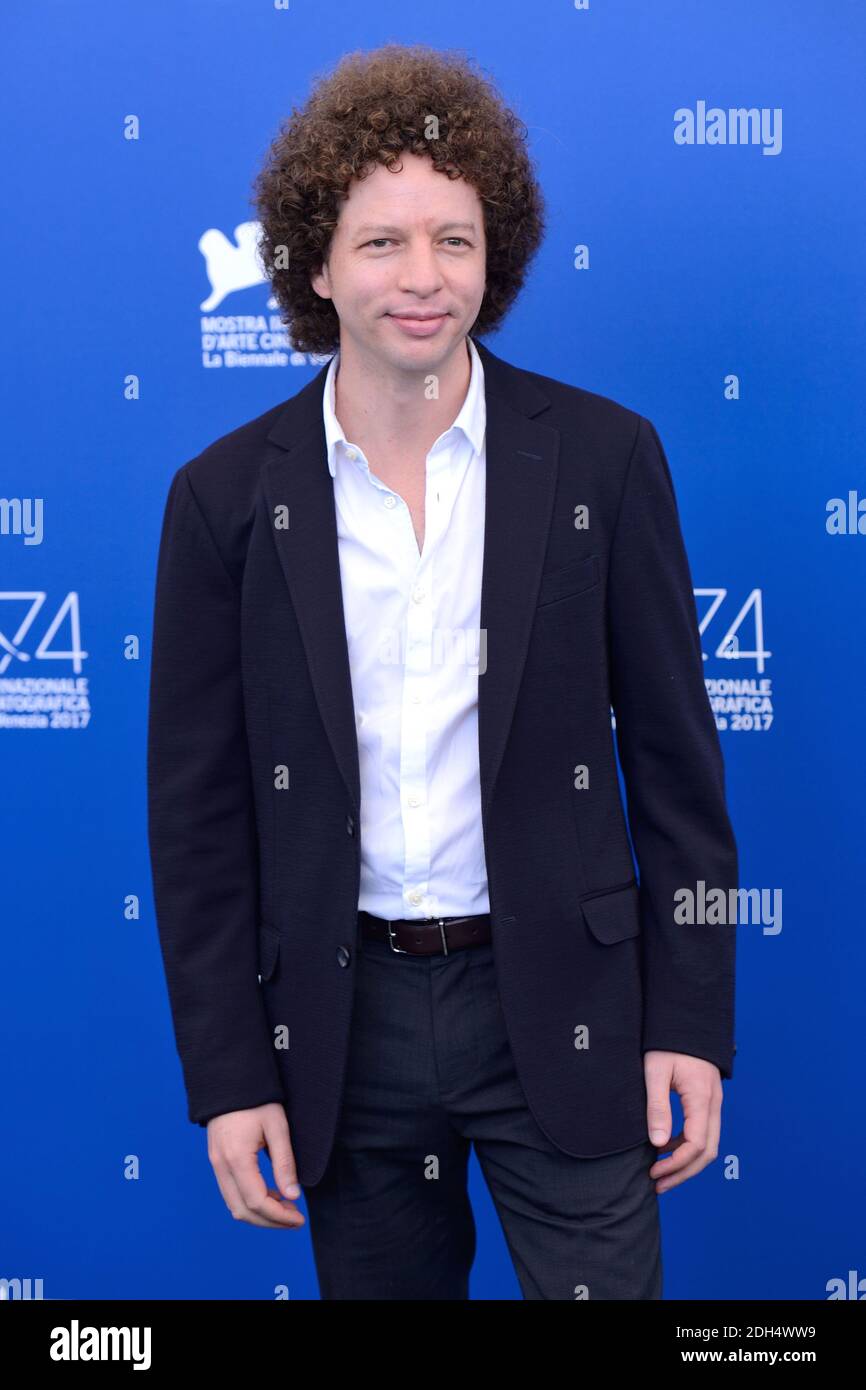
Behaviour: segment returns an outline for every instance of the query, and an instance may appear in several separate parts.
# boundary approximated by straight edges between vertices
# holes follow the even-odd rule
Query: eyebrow
[[[356,229],[355,235],[359,236],[371,233],[401,234],[404,229],[391,225],[369,224],[363,224]],[[473,221],[454,221],[444,223],[433,229],[436,234],[455,228],[461,228],[474,233],[476,229]]]

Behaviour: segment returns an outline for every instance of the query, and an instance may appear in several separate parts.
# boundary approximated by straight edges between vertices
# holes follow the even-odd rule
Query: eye
[[[371,246],[377,246],[386,244],[392,240],[391,238],[382,237],[373,239],[363,244],[362,249]],[[465,237],[455,236],[443,239],[447,242],[458,242],[467,247],[472,245]]]

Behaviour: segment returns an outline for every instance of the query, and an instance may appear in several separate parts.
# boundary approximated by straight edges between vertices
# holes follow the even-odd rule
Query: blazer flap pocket
[[[590,555],[543,574],[538,597],[537,607],[574,595],[592,587],[599,581],[599,559],[597,555]]]
[[[638,936],[640,931],[639,890],[637,883],[633,880],[631,883],[582,900],[581,905],[585,921],[596,940],[604,944],[611,944]]]
[[[259,972],[262,979],[267,981],[273,974],[278,960],[280,945],[280,934],[277,928],[268,922],[260,922],[258,926],[258,942]]]

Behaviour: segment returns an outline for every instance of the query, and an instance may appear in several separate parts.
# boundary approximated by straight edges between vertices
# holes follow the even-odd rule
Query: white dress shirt
[[[486,415],[483,368],[475,344],[467,337],[472,367],[466,398],[451,427],[438,437],[426,457],[425,536],[421,555],[406,502],[375,475],[359,446],[347,441],[336,416],[334,383],[339,364],[339,351],[331,360],[324,384],[323,405],[328,463],[334,484],[342,588],[358,744],[361,786],[361,866],[359,908],[387,920],[477,914],[490,910],[481,818],[478,733],[478,692],[486,466],[485,437]]]

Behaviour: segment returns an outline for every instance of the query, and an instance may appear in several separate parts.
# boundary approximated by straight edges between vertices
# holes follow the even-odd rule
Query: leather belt
[[[492,936],[490,914],[456,917],[387,920],[376,917],[365,911],[359,911],[358,922],[365,937],[385,942],[396,953],[420,955],[448,954],[452,951],[490,942]]]

